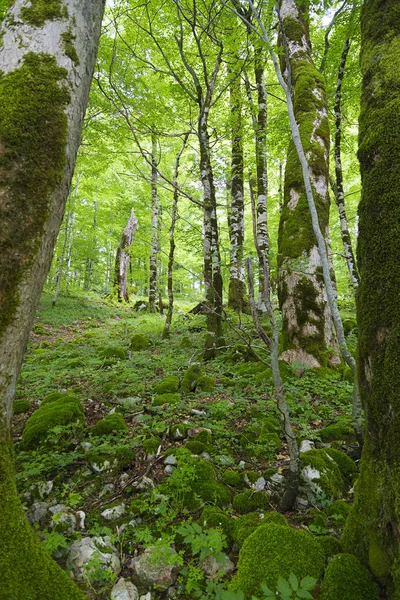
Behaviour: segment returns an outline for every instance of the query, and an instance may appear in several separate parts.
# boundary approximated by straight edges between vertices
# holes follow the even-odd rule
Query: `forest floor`
[[[351,383],[343,379],[343,371],[330,369],[283,368],[291,415],[302,451],[303,479],[295,510],[282,516],[276,513],[290,460],[274,400],[267,351],[255,337],[250,319],[229,314],[231,324],[226,330],[226,350],[215,361],[201,362],[206,317],[188,315],[189,305],[178,305],[169,340],[162,340],[163,317],[105,305],[103,301],[61,297],[53,309],[50,297],[44,293],[17,388],[16,405],[27,409],[14,417],[18,487],[30,521],[50,553],[80,584],[89,598],[136,598],[126,582],[134,581],[142,595],[151,592],[153,598],[213,598],[227,600],[244,598],[234,569],[246,540],[261,524],[269,522],[303,531],[319,542],[325,561],[340,551],[340,537],[351,502],[357,467],[349,457],[355,441],[351,429]],[[74,395],[84,407],[84,422],[46,422],[44,435],[24,441],[23,432],[27,419],[39,409],[42,399],[52,392],[62,393],[49,399],[59,402]],[[266,589],[261,593],[256,575],[252,584],[263,598],[318,598],[319,582],[310,595],[296,595],[296,579],[314,575],[306,566],[282,562],[281,570],[265,575],[273,596]],[[242,339],[248,336],[262,361],[253,359]],[[355,332],[349,332],[348,341],[355,348]],[[83,548],[80,540],[88,538],[94,542]],[[314,584],[304,581],[305,590],[311,590]],[[233,577],[232,591],[227,591]]]

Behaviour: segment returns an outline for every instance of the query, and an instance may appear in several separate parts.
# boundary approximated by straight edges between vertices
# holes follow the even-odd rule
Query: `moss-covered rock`
[[[150,343],[149,341],[144,335],[140,334],[136,334],[132,336],[129,347],[131,351],[139,351],[146,350],[150,347]]]
[[[209,451],[209,447],[203,443],[199,441],[194,440],[190,440],[185,444],[185,448],[189,450],[192,454],[200,455],[204,452],[208,452]]]
[[[41,406],[31,416],[27,421],[22,435],[21,448],[26,449],[30,449],[35,447],[45,440],[49,430],[57,426],[61,426],[74,424],[78,427],[82,427],[84,420],[84,415],[80,401],[75,397],[70,395]]]
[[[215,385],[215,379],[209,376],[202,376],[197,379],[196,384],[196,391],[203,392],[210,392],[214,389]]]
[[[244,487],[243,474],[238,472],[231,469],[227,469],[229,470],[224,471],[222,475],[222,480],[225,484],[233,487],[237,489],[241,489]]]
[[[269,499],[266,493],[261,491],[251,490],[247,490],[234,496],[233,505],[235,509],[242,514],[252,512],[258,510],[265,510],[269,508]]]
[[[208,446],[212,446],[212,434],[206,429],[202,429],[195,437],[195,442],[200,442]]]
[[[327,561],[334,556],[340,553],[342,549],[341,546],[340,541],[332,536],[328,535],[321,535],[316,538],[323,551],[325,556],[326,561]]]
[[[360,562],[355,556],[348,554],[338,554],[332,559],[327,568],[320,589],[320,600],[378,600],[379,596],[377,588],[368,570]]]
[[[144,440],[144,441],[142,445],[147,454],[155,454],[157,451],[161,443],[161,439],[157,436],[152,436]]]
[[[27,412],[30,408],[31,404],[29,400],[27,399],[19,399],[21,400],[17,400],[14,402],[13,409],[14,415],[18,415]]]
[[[227,539],[229,544],[233,541],[232,536],[232,531],[234,522],[219,508],[215,506],[205,506],[203,510],[201,515],[200,522],[204,528],[221,528]]]
[[[121,432],[129,430],[122,416],[117,413],[114,413],[109,415],[97,422],[95,426],[90,429],[90,433],[95,436],[99,436],[106,435],[113,433]]]
[[[185,423],[178,423],[171,426],[169,436],[172,441],[177,440],[181,440],[185,438],[187,434],[189,427],[190,426]]]
[[[257,373],[255,377],[255,382],[258,384],[269,382],[271,382],[272,378],[272,370],[269,368],[264,369],[261,373]]]
[[[345,519],[346,520],[350,513],[352,505],[342,500],[336,500],[332,505],[325,509],[325,514],[329,517],[340,517],[344,523]]]
[[[259,527],[266,524],[273,523],[283,526],[288,526],[285,517],[281,514],[274,511],[264,512],[266,513],[252,512],[245,514],[234,520],[232,535],[235,542],[241,547],[246,539]]]
[[[234,591],[243,591],[246,598],[250,598],[254,594],[261,593],[260,584],[265,583],[271,588],[275,589],[279,576],[287,579],[292,571],[300,579],[306,576],[311,576],[319,579],[324,566],[325,558],[322,550],[316,539],[310,534],[303,530],[299,530],[286,526],[271,523],[259,527],[246,539],[240,551],[237,572],[232,581],[230,588]]]
[[[181,391],[185,393],[189,393],[195,391],[196,385],[198,379],[204,375],[201,368],[199,364],[194,364],[189,367],[186,371],[183,377],[181,384]]]
[[[165,378],[158,384],[154,388],[154,394],[161,395],[167,393],[174,393],[178,391],[180,382],[178,377],[173,375]]]
[[[303,482],[314,492],[319,493],[323,491],[329,496],[341,498],[345,490],[346,482],[351,482],[356,473],[356,467],[354,462],[344,453],[331,448],[324,449],[315,449],[302,453],[301,458],[302,471],[301,471]]]
[[[333,424],[326,427],[319,431],[320,438],[323,442],[342,441],[351,441],[355,439],[354,430],[350,427],[340,424]]]
[[[42,406],[64,398],[71,395],[72,394],[66,393],[56,392],[52,392],[43,397],[43,398],[40,404]]]
[[[126,353],[125,349],[119,346],[109,346],[107,347],[102,349],[99,353],[100,358],[105,359],[115,358],[123,360],[127,359],[126,358]]]
[[[163,393],[165,394],[158,395],[153,398],[152,402],[152,406],[156,407],[165,405],[166,404],[176,404],[180,401],[181,397],[180,394],[176,393]]]

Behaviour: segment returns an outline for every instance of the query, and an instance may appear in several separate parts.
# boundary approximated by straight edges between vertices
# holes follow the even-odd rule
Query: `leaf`
[[[310,592],[304,589],[300,589],[297,591],[297,595],[296,598],[303,599],[313,600],[313,596],[310,593]]]
[[[291,586],[294,591],[297,591],[299,587],[299,583],[297,578],[295,574],[292,571],[289,576],[289,582]]]
[[[273,591],[269,589],[267,585],[264,583],[262,583],[260,587],[261,587],[262,591],[266,594],[275,595]]]
[[[300,587],[304,590],[308,590],[310,591],[314,589],[317,582],[317,579],[314,578],[310,576],[306,576],[301,580]]]
[[[283,577],[279,576],[277,584],[277,589],[282,595],[291,596],[292,590],[289,584]]]

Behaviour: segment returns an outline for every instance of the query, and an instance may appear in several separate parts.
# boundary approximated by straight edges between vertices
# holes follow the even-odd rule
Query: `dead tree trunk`
[[[119,302],[129,302],[129,297],[127,285],[128,270],[130,261],[130,248],[133,242],[134,235],[138,228],[138,222],[134,214],[134,210],[133,207],[127,225],[122,234],[119,246],[116,254],[114,276],[114,292]]]

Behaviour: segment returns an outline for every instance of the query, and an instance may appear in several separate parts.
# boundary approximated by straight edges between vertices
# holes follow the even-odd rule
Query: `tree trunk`
[[[171,218],[171,223],[169,235],[170,239],[170,244],[168,262],[167,280],[168,296],[168,307],[163,334],[164,339],[169,338],[171,325],[172,321],[174,301],[173,282],[173,273],[175,249],[175,229],[178,216],[178,210],[179,190],[177,185],[179,172],[180,160],[187,143],[189,134],[186,134],[183,141],[180,151],[177,153],[175,167],[173,183],[174,183],[174,188]]]
[[[27,523],[15,487],[10,427],[15,389],[30,330],[50,263],[72,177],[96,54],[104,5],[103,0],[61,0],[56,3],[50,19],[43,3],[30,0],[15,0],[1,28],[3,44],[0,49],[0,155],[0,220],[1,224],[0,259],[0,494],[2,501],[0,528],[2,535],[0,557],[1,588],[0,596],[8,600],[65,600],[84,598],[68,577],[50,558]],[[65,43],[65,37],[74,39],[72,53],[70,45]]]
[[[152,237],[151,242],[150,265],[149,292],[149,312],[154,313],[156,312],[157,291],[157,263],[159,248],[159,220],[158,215],[159,211],[158,194],[157,184],[158,184],[157,151],[157,138],[154,133],[152,136],[152,160],[151,183],[152,208],[151,219],[151,223]]]
[[[302,364],[312,367],[317,367],[337,359],[330,349],[336,345],[332,319],[322,273],[320,256],[310,214],[301,165],[294,143],[290,142],[285,173],[284,203],[280,220],[278,246],[278,268],[279,272],[278,291],[283,320],[282,329],[282,358],[288,362],[299,360]],[[289,65],[282,59],[282,72],[285,77],[290,73],[288,84],[292,91],[295,118],[300,130],[301,141],[307,158],[313,194],[317,209],[320,228],[327,244],[329,220],[329,127],[326,103],[326,92],[322,76],[313,63],[306,5],[297,5],[294,0],[281,0],[282,25],[287,42],[286,49]]]
[[[399,540],[400,530],[400,449],[399,442],[400,420],[400,313],[399,292],[400,270],[400,239],[399,234],[400,210],[400,72],[397,66],[400,45],[399,4],[397,0],[365,0],[361,15],[361,67],[363,80],[359,129],[359,155],[362,184],[362,196],[359,208],[358,262],[360,274],[360,282],[357,292],[357,302],[359,341],[359,382],[366,419],[365,434],[366,439],[361,464],[361,475],[357,484],[354,508],[346,525],[343,539],[345,551],[353,552],[370,567],[375,576],[386,586],[388,597],[392,600],[400,598]]]
[[[127,279],[130,260],[130,248],[133,242],[134,235],[138,228],[138,222],[134,214],[134,210],[133,207],[127,224],[122,234],[119,246],[116,254],[114,276],[114,292],[117,296],[118,302],[129,302],[129,296],[127,286]]]
[[[243,145],[241,88],[239,75],[232,73],[232,79],[230,87],[231,128],[232,144],[231,177],[231,205],[229,223],[229,229],[231,246],[230,263],[230,277],[228,297],[228,306],[237,312],[248,312],[248,300],[246,296],[246,288],[244,280],[244,202]]]
[[[347,58],[350,47],[350,37],[345,40],[341,58],[338,75],[336,89],[334,110],[335,114],[335,142],[334,146],[336,183],[334,192],[335,198],[339,213],[341,234],[345,258],[354,292],[355,296],[359,281],[359,275],[353,250],[352,243],[347,220],[343,182],[343,175],[341,155],[342,123],[342,112],[341,108],[342,92],[342,85],[344,77]]]

